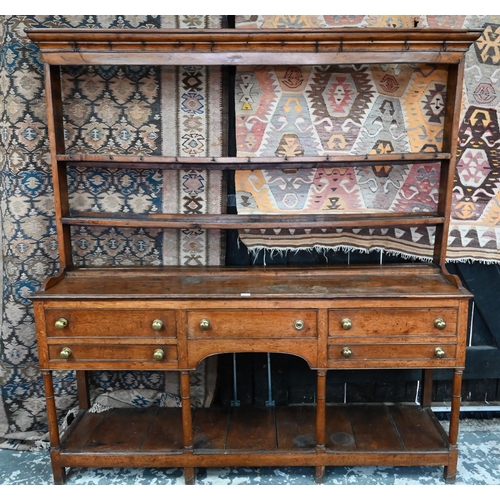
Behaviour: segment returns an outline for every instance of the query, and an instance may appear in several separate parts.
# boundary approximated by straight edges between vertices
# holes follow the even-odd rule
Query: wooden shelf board
[[[351,227],[358,228],[363,227],[420,226],[444,224],[445,218],[434,213],[394,213],[390,212],[374,213],[369,216],[361,214],[338,214],[334,215],[314,214],[260,214],[256,215],[232,214],[131,214],[100,212],[79,212],[61,219],[63,224],[75,226],[132,227],[148,228],[207,229],[275,229],[326,228],[330,227],[339,228]]]
[[[347,166],[359,165],[429,163],[451,159],[450,153],[392,153],[385,155],[378,154],[358,155],[343,155],[319,157],[292,157],[288,158],[278,157],[214,157],[198,158],[192,157],[186,158],[162,156],[103,155],[93,154],[74,154],[57,155],[57,161],[64,162],[69,166],[100,168],[167,169],[172,170],[177,169],[240,170],[274,169],[287,170],[293,170],[319,168],[333,168]]]
[[[257,453],[310,454],[315,452],[315,406],[291,406],[272,408],[203,408],[194,410],[193,421],[194,434],[193,453],[199,455]],[[413,404],[379,404],[327,405],[326,444],[326,453],[332,456],[338,453],[344,455],[363,453],[411,454],[448,453],[448,443],[444,432],[430,411]],[[62,439],[61,454],[98,454],[124,455],[128,454],[147,455],[158,453],[180,454],[183,450],[181,409],[151,407],[144,409],[113,409],[100,413],[85,413],[68,429],[68,436]]]
[[[194,273],[197,277],[209,276],[215,273],[219,276],[235,277],[240,276],[288,276],[291,272],[296,276],[332,274],[336,275],[367,274],[399,275],[428,274],[440,274],[440,268],[432,263],[406,263],[402,262],[381,265],[360,264],[342,265],[309,265],[243,266],[214,266],[206,265],[189,268],[189,274]],[[186,266],[141,266],[117,267],[75,267],[66,271],[67,277],[81,277],[132,276],[136,275],[147,276],[186,276]]]

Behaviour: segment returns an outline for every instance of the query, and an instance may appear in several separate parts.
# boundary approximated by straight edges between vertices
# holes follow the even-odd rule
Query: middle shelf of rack
[[[339,155],[315,157],[186,157],[123,155],[113,154],[63,154],[57,155],[57,161],[66,163],[71,166],[101,168],[170,169],[246,170],[271,169],[297,169],[330,168],[345,166],[387,164],[401,164],[443,162],[451,159],[451,153],[435,152],[422,152],[418,153],[402,153],[347,155]]]
[[[446,218],[434,212],[406,213],[387,212],[366,214],[356,213],[328,215],[324,214],[284,214],[280,215],[258,214],[247,215],[229,214],[177,214],[153,213],[143,214],[100,212],[74,212],[69,216],[62,217],[62,224],[72,226],[134,227],[151,228],[206,229],[276,229],[325,228],[332,227],[339,228],[352,227],[356,228],[360,227],[421,226],[434,226],[444,224]]]

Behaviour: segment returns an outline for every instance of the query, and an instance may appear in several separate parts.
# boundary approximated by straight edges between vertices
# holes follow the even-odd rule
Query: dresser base
[[[399,265],[390,267],[278,268],[122,269],[118,274],[111,270],[75,270],[46,283],[45,289],[34,295],[40,363],[44,374],[55,483],[64,483],[65,467],[184,467],[187,484],[195,481],[195,467],[315,466],[315,480],[323,482],[326,466],[386,465],[391,466],[416,465],[445,466],[445,479],[452,482],[456,474],[458,431],[462,377],[464,364],[469,293],[434,266]],[[223,353],[243,352],[281,353],[303,358],[317,375],[314,406],[263,408],[191,408],[190,373],[207,357]],[[99,414],[87,412],[90,394],[85,372],[103,370],[159,370],[179,372],[182,408],[115,409]],[[423,371],[421,406],[413,404],[326,404],[326,381],[328,371],[359,369],[419,369]],[[83,411],[60,441],[59,437],[52,370],[77,370],[80,407]],[[451,430],[446,435],[430,410],[433,369],[453,369]]]

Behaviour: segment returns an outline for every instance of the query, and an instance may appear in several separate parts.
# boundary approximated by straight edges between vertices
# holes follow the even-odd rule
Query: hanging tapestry
[[[0,343],[0,447],[29,448],[46,435],[47,421],[43,385],[39,370],[31,294],[39,288],[44,279],[58,273],[58,249],[55,225],[49,149],[47,134],[43,71],[38,49],[25,35],[25,28],[69,27],[74,28],[219,28],[221,19],[217,16],[3,16],[0,20],[0,94],[2,99],[0,133],[2,249],[4,274],[2,332]],[[62,73],[66,148],[69,153],[100,153],[187,156],[223,156],[221,125],[221,71],[202,67],[161,68],[118,67],[64,67]],[[219,172],[116,169],[105,171],[99,169],[68,166],[71,209],[148,213],[161,212],[220,213],[222,200],[222,176]],[[152,229],[73,227],[73,253],[76,266],[139,266],[220,264],[222,256],[220,231],[163,231]],[[92,395],[108,401],[125,401],[139,406],[165,400],[176,401],[179,383],[174,374],[157,371],[98,371],[91,375]],[[214,389],[216,368],[214,357],[201,364],[192,376],[192,401],[198,406],[210,404]],[[75,372],[54,372],[57,407],[61,419],[76,403]]]
[[[446,91],[446,68],[438,65],[385,64],[381,65],[238,67],[235,88],[237,155],[245,157],[325,156],[380,153],[435,152],[441,149]],[[495,76],[500,64],[499,51],[500,16],[237,16],[236,28],[382,27],[485,28],[484,34],[466,55],[465,81],[447,259],[451,261],[474,261],[500,264],[500,168],[498,154],[500,143],[498,120],[500,87]],[[240,214],[297,213],[415,212],[436,210],[439,186],[439,163],[418,163],[398,166],[388,165],[321,168],[290,173],[269,170],[237,172],[235,178],[237,207]],[[333,249],[367,251],[380,250],[406,257],[431,260],[435,227],[289,229],[283,230],[240,230],[240,239],[254,254],[263,249],[278,251],[306,249],[328,250]]]

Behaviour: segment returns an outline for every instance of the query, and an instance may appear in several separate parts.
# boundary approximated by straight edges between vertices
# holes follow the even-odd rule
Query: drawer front
[[[328,344],[328,360],[341,363],[350,364],[360,361],[401,361],[418,360],[419,362],[426,361],[435,361],[437,366],[442,361],[453,361],[456,357],[457,344],[436,344],[432,343],[412,344],[407,343],[403,344],[390,343],[384,344]]]
[[[189,338],[237,338],[241,337],[247,338],[292,338],[317,337],[317,314],[315,310],[276,310],[272,309],[258,310],[233,310],[204,310],[188,311],[187,318],[188,334]]]
[[[164,363],[177,362],[177,347],[173,345],[161,346],[163,345],[101,345],[95,344],[91,345],[87,344],[84,345],[67,343],[63,345],[49,345],[49,361],[61,363],[60,369],[69,368],[72,363],[115,362],[125,361],[146,362],[151,362],[153,366],[160,366]],[[159,350],[163,353],[161,357],[159,352],[156,353],[159,359],[155,359],[155,351]]]
[[[329,310],[329,337],[350,336],[392,336],[451,335],[455,335],[457,327],[457,310],[453,308],[384,308],[364,309]]]
[[[47,337],[87,337],[87,336],[104,338],[109,337],[152,337],[175,338],[176,334],[175,315],[174,311],[138,309],[46,309],[45,314]]]

